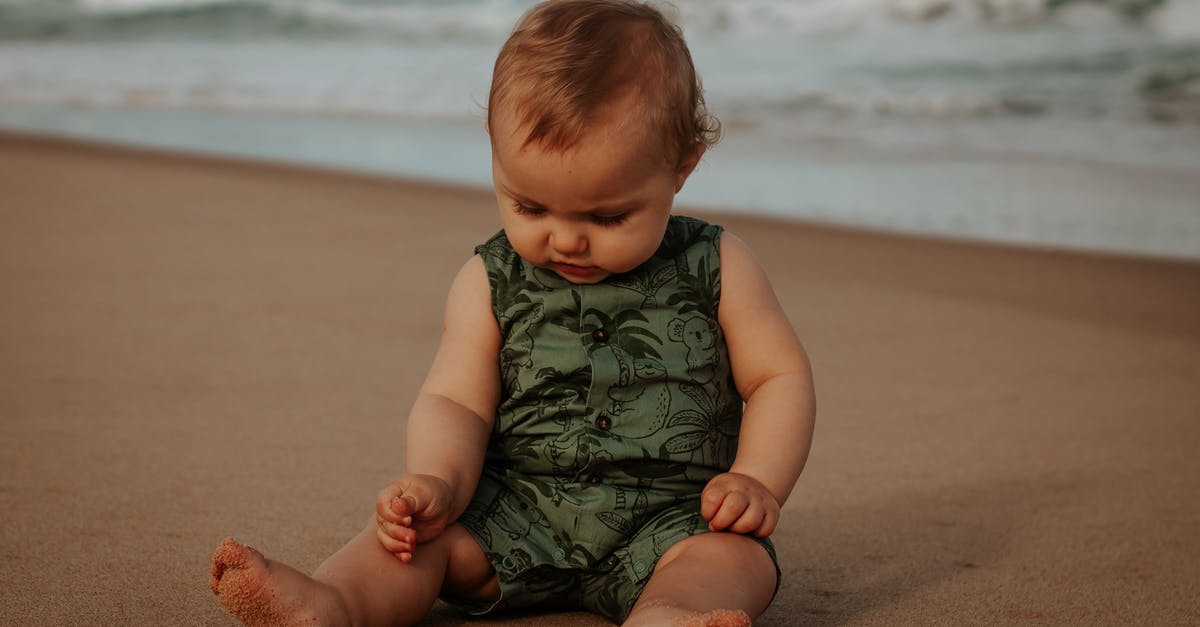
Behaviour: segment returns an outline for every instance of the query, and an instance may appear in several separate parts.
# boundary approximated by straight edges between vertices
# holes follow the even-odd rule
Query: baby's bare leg
[[[692,627],[748,627],[752,618],[762,613],[769,604],[775,589],[777,575],[774,564],[766,550],[752,539],[731,533],[706,533],[685,539],[674,545],[663,555],[626,622],[625,626],[648,625],[672,625]]]
[[[320,566],[311,578],[283,564],[265,558],[255,550],[226,539],[213,558],[211,587],[228,609],[247,625],[377,625],[414,624],[426,614],[443,588],[461,598],[497,598],[499,591],[492,568],[476,542],[460,525],[453,525],[434,540],[418,547],[410,563],[405,564],[379,546],[373,523]]]

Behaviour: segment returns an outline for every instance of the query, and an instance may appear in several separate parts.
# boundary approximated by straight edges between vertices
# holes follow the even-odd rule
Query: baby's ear
[[[693,148],[682,155],[676,169],[676,193],[680,192],[687,179],[697,166],[706,148],[705,144],[697,142]]]

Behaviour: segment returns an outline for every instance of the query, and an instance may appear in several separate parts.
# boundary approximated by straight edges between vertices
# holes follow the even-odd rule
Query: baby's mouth
[[[589,276],[596,273],[599,269],[594,266],[588,265],[580,265],[564,262],[552,262],[551,265],[559,273],[571,276],[581,276],[579,277]]]

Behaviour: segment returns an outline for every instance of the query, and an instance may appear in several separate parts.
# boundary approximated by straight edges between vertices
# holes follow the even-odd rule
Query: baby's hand
[[[708,521],[711,531],[727,531],[740,534],[752,534],[758,537],[766,537],[773,533],[780,516],[780,505],[773,495],[757,480],[746,475],[729,472],[714,477],[705,487],[701,496],[701,514]]]
[[[430,475],[408,475],[393,481],[380,492],[377,498],[377,538],[384,548],[405,562],[410,562],[416,545],[437,537],[449,523],[454,492],[444,480]]]

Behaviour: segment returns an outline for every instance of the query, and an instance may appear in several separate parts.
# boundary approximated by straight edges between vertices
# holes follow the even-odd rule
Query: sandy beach
[[[228,535],[308,572],[367,522],[377,489],[401,469],[405,413],[434,353],[448,282],[476,245],[499,227],[490,193],[350,174],[110,148],[0,134],[0,499],[4,567],[0,572],[0,623],[14,625],[233,625],[207,586],[210,555]],[[760,625],[1024,624],[1167,625],[1195,623],[1200,597],[1200,264],[904,238],[794,223],[706,213],[755,247],[815,364],[819,409],[813,453],[775,536],[784,573],[781,592]],[[602,619],[582,614],[534,615],[475,622],[439,605],[427,625],[603,625]]]

